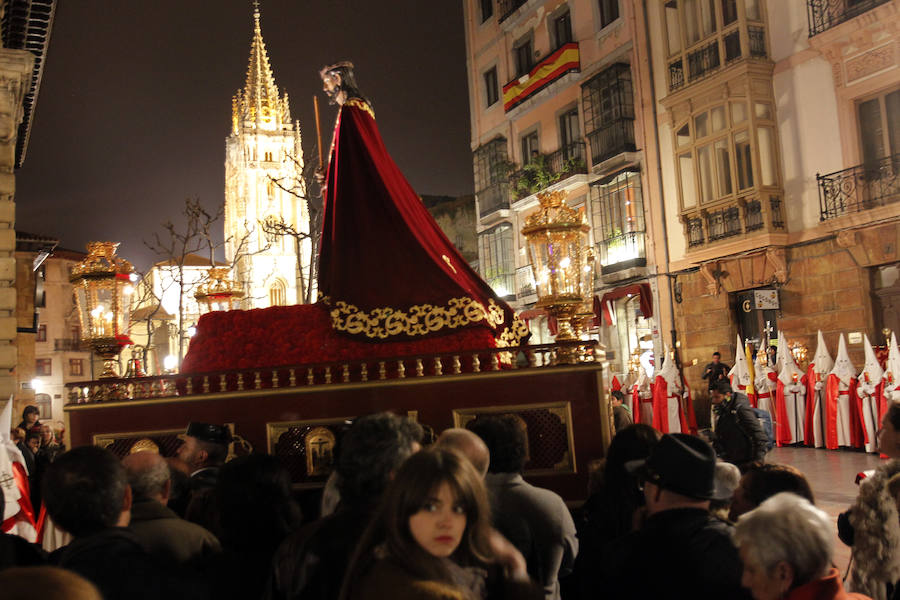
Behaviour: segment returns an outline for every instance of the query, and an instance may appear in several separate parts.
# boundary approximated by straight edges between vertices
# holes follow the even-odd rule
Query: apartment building
[[[701,368],[714,350],[730,361],[736,332],[760,345],[781,330],[789,340],[814,350],[816,330],[821,329],[834,354],[839,333],[847,333],[852,360],[862,364],[862,335],[883,344],[883,328],[900,328],[900,185],[897,177],[900,137],[900,2],[888,0],[814,0],[789,2],[757,0],[647,0],[647,21],[656,99],[670,276],[673,286],[676,327],[689,382],[700,389]]]
[[[603,324],[591,331],[605,344],[612,373],[625,373],[629,357],[642,355],[649,368],[668,333],[659,323],[671,322],[668,289],[658,265],[665,264],[665,245],[655,244],[651,231],[666,224],[659,210],[658,160],[653,123],[653,95],[642,3],[615,0],[465,0],[464,7],[480,271],[487,282],[531,323],[533,342],[550,341],[545,314],[533,309],[536,298],[532,269],[521,230],[525,219],[538,209],[538,192],[565,190],[570,206],[584,212],[591,226],[590,237],[598,259],[595,292],[602,303]]]

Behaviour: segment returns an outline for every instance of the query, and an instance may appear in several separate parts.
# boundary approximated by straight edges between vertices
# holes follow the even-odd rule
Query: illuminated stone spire
[[[277,86],[275,82],[261,31],[259,3],[254,0],[253,7],[254,27],[245,86],[235,94],[233,105],[233,126],[235,130],[244,123],[267,129],[274,129],[291,122],[289,103],[287,94],[280,98]]]

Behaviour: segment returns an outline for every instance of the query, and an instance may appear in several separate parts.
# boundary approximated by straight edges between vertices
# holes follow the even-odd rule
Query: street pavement
[[[835,563],[843,575],[847,568],[850,556],[850,548],[837,539],[836,519],[839,514],[847,510],[856,498],[858,487],[855,483],[857,473],[875,468],[884,462],[876,455],[850,451],[834,451],[819,449],[792,447],[774,448],[766,457],[766,462],[792,465],[804,473],[811,485],[817,506],[828,513],[833,519],[836,544]]]

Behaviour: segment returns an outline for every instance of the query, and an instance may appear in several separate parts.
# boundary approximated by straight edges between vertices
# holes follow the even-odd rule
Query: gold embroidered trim
[[[345,106],[351,107],[355,107],[368,113],[373,119],[375,118],[374,111],[370,104],[358,98],[351,98],[344,103]]]
[[[479,322],[484,321],[493,329],[503,324],[505,317],[503,310],[492,298],[487,307],[470,297],[451,298],[443,307],[429,304],[415,305],[405,310],[397,310],[387,307],[374,309],[367,312],[343,301],[338,301],[332,306],[330,313],[334,329],[353,335],[364,335],[369,338],[380,339],[401,335],[412,337],[433,333],[446,328],[455,329]],[[518,345],[519,341],[528,334],[527,325],[515,315],[513,323],[503,331],[498,339],[498,346]]]

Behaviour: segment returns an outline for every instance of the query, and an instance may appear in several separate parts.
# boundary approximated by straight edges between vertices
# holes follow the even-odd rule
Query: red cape
[[[776,379],[775,407],[777,420],[776,433],[776,442],[779,447],[792,443],[792,434],[786,407],[786,402],[784,392],[784,384],[780,379]]]
[[[386,150],[369,104],[355,97],[343,104],[337,118],[327,176],[319,259],[318,288],[320,298],[329,306],[334,329],[370,341],[413,339],[473,326],[490,328],[500,346],[518,344],[528,339],[527,327],[466,262],[438,226]]]
[[[811,363],[808,368],[807,373],[804,377],[804,382],[807,388],[805,420],[805,436],[806,446],[815,447],[815,406],[817,399],[817,393],[815,389],[815,384],[818,380],[818,376],[814,369],[814,364]]]

